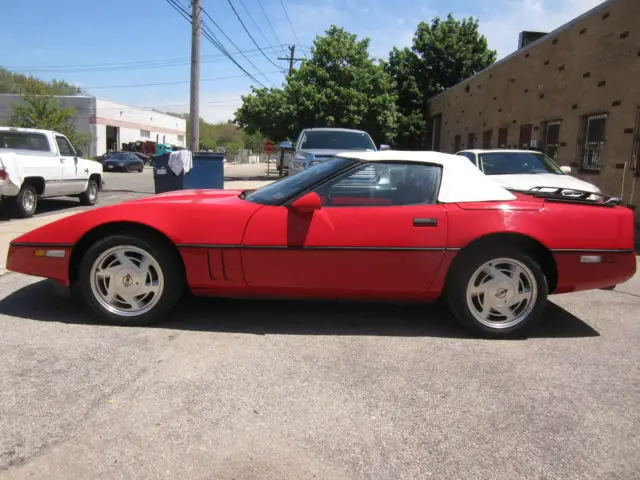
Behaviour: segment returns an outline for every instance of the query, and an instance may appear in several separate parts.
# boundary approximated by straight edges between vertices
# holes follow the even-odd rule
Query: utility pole
[[[288,46],[288,47],[290,51],[290,55],[287,59],[287,57],[279,57],[278,60],[289,60],[289,74],[293,73],[293,66],[295,61],[300,61],[304,59],[300,58],[295,58],[295,45],[296,44]]]
[[[190,132],[188,148],[193,152],[199,151],[199,94],[200,72],[200,52],[201,30],[201,0],[192,0],[192,34],[191,57],[190,97],[190,108],[189,112],[190,128]]]

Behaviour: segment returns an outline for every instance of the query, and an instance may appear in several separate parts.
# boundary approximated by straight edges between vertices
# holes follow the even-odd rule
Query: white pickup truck
[[[82,205],[91,205],[97,202],[98,193],[102,186],[103,167],[100,163],[81,158],[83,152],[77,152],[65,136],[55,131],[8,127],[0,127],[0,195],[3,202],[10,202],[16,216],[23,218],[31,217],[36,211],[38,199],[63,196],[77,196]]]

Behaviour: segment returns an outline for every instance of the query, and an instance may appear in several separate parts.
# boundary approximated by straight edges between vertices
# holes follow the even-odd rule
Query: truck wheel
[[[14,199],[14,210],[17,217],[22,218],[28,218],[33,216],[36,210],[38,201],[38,196],[35,187],[29,183],[23,185],[18,195]]]
[[[88,206],[93,205],[97,202],[99,189],[96,180],[90,178],[87,188],[84,192],[80,194],[79,198],[81,205]]]

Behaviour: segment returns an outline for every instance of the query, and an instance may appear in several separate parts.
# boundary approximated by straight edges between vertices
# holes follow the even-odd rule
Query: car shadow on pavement
[[[81,206],[79,200],[75,198],[58,198],[54,199],[39,199],[36,212],[36,216],[44,214],[59,212],[60,211]],[[0,222],[15,220],[19,220],[12,212],[12,210],[8,204],[3,204],[0,208]]]
[[[200,298],[187,295],[169,319],[157,327],[193,331],[224,332],[255,334],[334,335],[351,335],[464,338],[472,338],[452,317],[446,308],[439,304],[428,305],[420,304],[404,305],[381,303],[263,300]],[[73,324],[96,324],[91,314],[81,302],[56,295],[53,285],[49,280],[42,280],[14,292],[0,301],[0,314],[45,322],[57,322]],[[546,310],[544,320],[530,333],[528,337],[548,338],[599,337],[598,332],[578,318],[555,304],[551,302]]]

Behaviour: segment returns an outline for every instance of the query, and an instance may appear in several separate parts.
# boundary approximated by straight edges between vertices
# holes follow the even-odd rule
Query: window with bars
[[[482,148],[487,149],[491,148],[492,136],[493,130],[488,130],[484,132],[483,133],[483,141]]]
[[[529,148],[531,142],[532,128],[532,124],[524,124],[520,126],[519,148]]]
[[[475,133],[468,133],[467,138],[467,149],[473,149],[475,145]]]
[[[498,148],[506,148],[507,146],[508,132],[508,128],[500,128],[498,131]]]
[[[605,143],[605,136],[607,113],[599,113],[585,115],[581,117],[581,123],[580,135],[578,141],[578,157],[580,161],[580,166],[583,171],[599,172],[602,168],[603,164],[603,157],[602,155]]]
[[[460,151],[461,149],[461,145],[462,141],[461,139],[461,135],[457,134],[459,135],[455,135],[454,140],[454,153]]]
[[[546,155],[555,160],[557,159],[557,155],[560,142],[559,139],[561,120],[545,121],[541,124],[540,143],[540,148]]]
[[[602,168],[603,163],[602,152],[604,149],[605,138],[604,137],[607,121],[607,113],[599,113],[584,115],[580,118],[580,134],[578,138],[578,158],[581,170],[588,172],[599,172]]]

